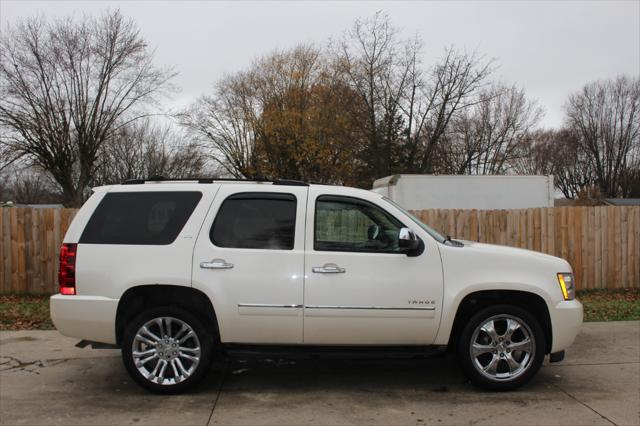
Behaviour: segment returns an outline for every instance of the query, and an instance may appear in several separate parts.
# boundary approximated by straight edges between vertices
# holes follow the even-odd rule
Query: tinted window
[[[371,203],[358,199],[334,196],[323,196],[318,198],[316,204],[314,249],[318,251],[340,251],[399,253],[398,238],[399,232],[403,225],[396,219],[385,211]]]
[[[221,206],[210,232],[210,239],[217,247],[236,248],[292,250],[294,246],[296,207],[296,197],[290,194],[250,193],[242,193],[233,195],[226,199]]]
[[[96,209],[88,223],[80,239],[80,243],[95,244],[167,245],[175,240],[203,195],[199,192],[127,192],[125,193],[110,193],[106,194]]]

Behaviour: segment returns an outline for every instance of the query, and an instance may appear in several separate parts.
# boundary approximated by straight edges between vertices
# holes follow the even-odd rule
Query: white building
[[[384,177],[375,181],[372,190],[389,198],[406,208],[411,210],[432,209],[518,209],[544,207],[553,207],[555,190],[552,176],[510,175],[410,175],[403,174]]]

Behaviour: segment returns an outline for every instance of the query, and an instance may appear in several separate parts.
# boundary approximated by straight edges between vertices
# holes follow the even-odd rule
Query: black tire
[[[478,312],[467,322],[457,340],[456,350],[458,359],[465,374],[474,384],[488,390],[497,391],[509,391],[520,387],[530,381],[540,368],[544,359],[546,344],[545,335],[540,324],[532,314],[522,308],[511,305],[496,305],[484,308]],[[528,362],[523,363],[527,366],[518,374],[511,378],[489,378],[487,374],[481,373],[471,352],[472,339],[477,328],[492,318],[497,317],[498,324],[506,324],[501,316],[508,316],[521,321],[525,325],[524,330],[530,335],[535,347],[531,350]],[[498,360],[498,368],[503,370],[503,374],[509,367],[505,360]],[[486,354],[491,360],[494,356],[498,357],[501,349],[497,348],[496,354],[490,353]],[[514,351],[512,355],[524,357],[524,353]],[[484,337],[486,341],[489,336],[478,335],[478,338]],[[491,342],[486,345],[493,345]]]
[[[173,394],[182,392],[194,386],[205,377],[211,364],[214,344],[214,338],[197,317],[181,308],[173,306],[167,306],[149,309],[141,313],[126,325],[122,342],[122,357],[125,368],[134,381],[144,388],[152,392],[162,394]],[[191,374],[185,379],[176,383],[164,384],[156,383],[146,378],[136,367],[133,352],[133,346],[136,333],[148,322],[161,317],[168,317],[177,319],[187,324],[196,334],[200,350],[199,361]],[[148,363],[159,362],[154,359]],[[177,324],[173,324],[174,330]]]

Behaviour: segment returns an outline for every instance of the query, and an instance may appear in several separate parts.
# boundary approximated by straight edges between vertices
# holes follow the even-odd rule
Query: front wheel
[[[129,373],[136,382],[152,392],[169,394],[181,392],[193,386],[205,376],[212,358],[213,339],[198,319],[190,313],[177,307],[160,307],[145,311],[139,315],[126,327],[122,344],[122,355],[124,364]]]
[[[488,307],[475,314],[464,328],[458,340],[457,351],[463,370],[473,383],[490,390],[507,391],[520,387],[529,381],[541,367],[545,352],[545,335],[538,321],[527,311],[518,307],[509,305],[499,305]]]

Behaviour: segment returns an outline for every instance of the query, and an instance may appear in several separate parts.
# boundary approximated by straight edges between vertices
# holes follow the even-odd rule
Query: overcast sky
[[[499,67],[495,76],[506,82],[520,85],[546,109],[544,126],[558,126],[562,121],[564,103],[568,94],[577,90],[586,82],[626,74],[636,76],[640,75],[640,1],[450,1],[306,2],[283,1],[279,2],[132,1],[31,1],[0,0],[0,18],[2,28],[18,19],[40,13],[49,16],[96,14],[107,8],[119,8],[122,13],[135,19],[147,40],[157,49],[156,60],[158,65],[173,65],[180,74],[175,82],[181,90],[168,105],[175,106],[185,105],[201,94],[210,90],[214,82],[224,75],[247,67],[253,58],[277,48],[286,48],[301,42],[316,42],[323,46],[330,36],[339,36],[358,17],[367,17],[379,10],[387,12],[393,23],[408,37],[418,33],[425,42],[424,63],[430,64],[440,57],[445,46],[453,45],[461,49],[474,50],[496,60]]]

